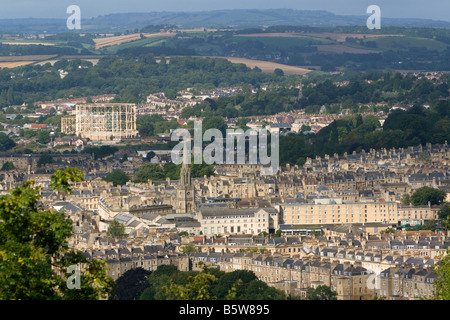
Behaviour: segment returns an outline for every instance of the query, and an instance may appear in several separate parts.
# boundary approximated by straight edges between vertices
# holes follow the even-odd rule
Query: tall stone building
[[[180,174],[180,182],[177,188],[176,193],[177,196],[176,201],[176,213],[182,213],[180,214],[188,213],[192,213],[195,209],[195,202],[194,187],[192,183],[191,176],[191,171],[189,165],[189,154],[187,150],[187,145],[185,145],[183,151],[183,162]]]

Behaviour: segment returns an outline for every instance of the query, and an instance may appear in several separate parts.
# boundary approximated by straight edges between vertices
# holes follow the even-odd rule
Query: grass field
[[[356,48],[338,44],[334,45],[318,45],[317,47],[319,52],[336,53],[345,53],[360,54],[381,53],[381,51],[379,50],[373,50],[360,48]]]
[[[39,61],[48,60],[52,58],[56,57],[56,55],[25,55],[21,56],[0,56],[0,62],[10,62],[29,61]]]
[[[115,53],[119,50],[128,48],[137,47],[147,47],[155,45],[156,43],[160,43],[163,40],[168,38],[164,37],[153,37],[151,38],[147,38],[136,40],[129,42],[122,43],[118,45],[115,45],[109,46],[105,49],[110,53]]]
[[[386,37],[374,38],[366,41],[375,41],[377,44],[377,49],[384,51],[393,50],[408,50],[415,47],[425,47],[430,50],[434,50],[441,51],[446,50],[447,46],[445,43],[432,39],[404,36],[406,37]]]
[[[253,36],[239,35],[233,36],[233,41],[242,42],[250,40],[260,41],[266,45],[279,47],[282,48],[288,48],[294,46],[299,46],[316,45],[332,43],[334,42],[327,39],[323,39],[314,37],[280,37],[270,36],[266,37],[265,35]]]

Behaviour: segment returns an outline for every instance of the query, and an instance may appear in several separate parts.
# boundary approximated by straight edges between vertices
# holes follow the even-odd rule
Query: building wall
[[[283,223],[288,224],[298,224],[302,225],[325,224],[356,223],[396,223],[403,219],[411,219],[431,220],[436,218],[437,209],[428,207],[401,207],[398,202],[357,202],[328,204],[312,203],[282,204],[280,207],[282,214]]]
[[[270,222],[269,213],[262,209],[252,213],[239,213],[238,211],[234,212],[226,213],[223,215],[203,215],[200,211],[197,217],[198,220],[201,225],[200,230],[205,235],[214,235],[237,234],[248,234],[257,235],[262,232],[269,232]]]

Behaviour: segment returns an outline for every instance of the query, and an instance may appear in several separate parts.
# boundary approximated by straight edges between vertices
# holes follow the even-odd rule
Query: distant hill
[[[246,10],[241,9],[237,10],[224,10],[189,12],[160,12],[138,13],[123,13],[111,14],[82,20],[82,31],[94,31],[98,32],[111,31],[116,31],[139,28],[149,25],[176,25],[182,28],[247,28],[280,25],[291,25],[295,26],[304,25],[316,27],[324,27],[365,25],[369,15],[353,16],[338,15],[325,11],[317,11],[282,9],[266,10],[250,9]],[[66,31],[66,21],[62,19],[33,19],[0,19],[0,31],[7,32],[57,32]],[[450,28],[450,22],[425,19],[382,18],[382,26],[421,27],[429,27]]]

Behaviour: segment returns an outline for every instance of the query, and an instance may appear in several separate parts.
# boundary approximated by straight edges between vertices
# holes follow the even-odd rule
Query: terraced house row
[[[401,221],[435,220],[438,216],[440,206],[422,206],[418,207],[410,206],[402,206],[399,202],[387,201],[357,202],[345,202],[340,198],[330,198],[326,199],[314,199],[314,203],[292,203],[280,205],[284,224],[299,224],[303,225],[316,224],[368,223],[376,223],[395,224]]]
[[[252,270],[259,279],[280,290],[284,290],[288,295],[306,297],[308,288],[315,288],[321,285],[325,285],[336,291],[338,300],[369,300],[379,297],[391,300],[410,300],[433,297],[434,291],[433,281],[437,276],[431,267],[422,262],[415,267],[408,263],[399,265],[397,264],[384,270],[378,275],[371,270],[363,267],[361,261],[348,261],[341,263],[337,260],[320,261],[320,257],[306,257],[302,259],[287,258],[280,255],[267,255],[251,253],[235,253],[231,254],[211,253],[198,253],[191,256],[193,270],[201,270],[204,264],[217,267],[224,271],[231,272],[237,270]]]

